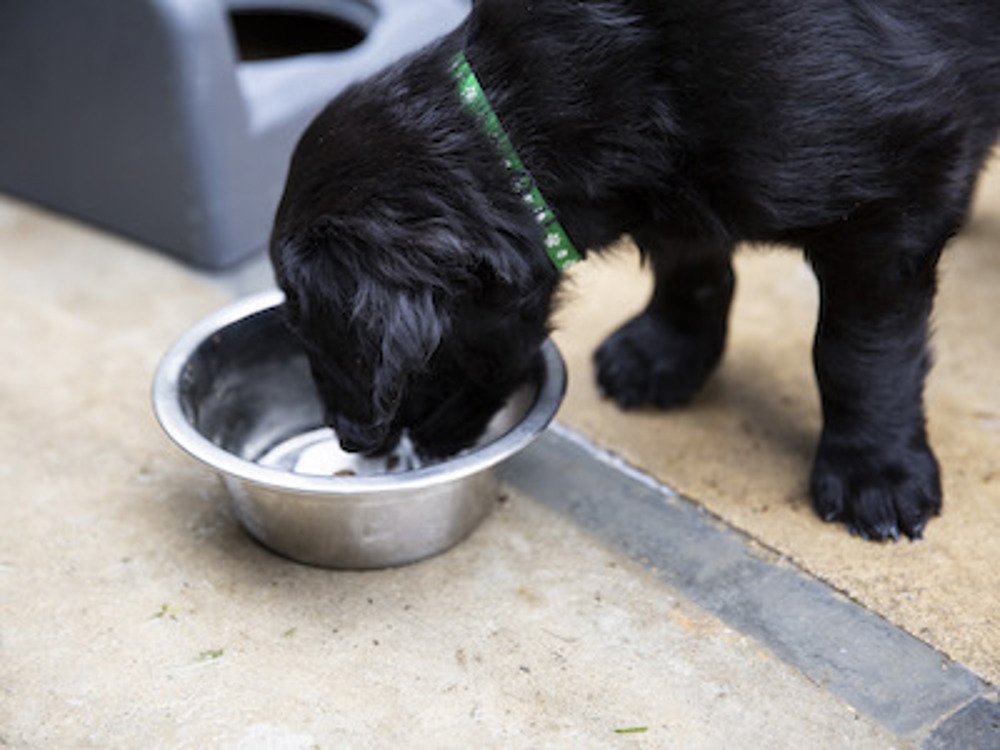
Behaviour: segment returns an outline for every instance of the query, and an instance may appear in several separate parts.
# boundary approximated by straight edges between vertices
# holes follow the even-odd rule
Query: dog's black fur
[[[738,241],[780,242],[802,247],[820,281],[822,304],[813,353],[825,420],[810,483],[817,512],[868,538],[918,537],[942,501],[938,464],[927,442],[921,392],[929,365],[927,339],[939,253],[964,220],[977,175],[1000,128],[1000,2],[991,0],[647,0],[478,0],[468,21],[441,41],[339,96],[308,128],[295,152],[272,238],[272,257],[292,327],[305,345],[332,424],[348,449],[377,453],[407,428],[423,454],[447,454],[467,445],[532,366],[545,335],[560,277],[542,250],[540,228],[514,191],[493,147],[458,101],[449,68],[453,54],[464,48],[510,137],[577,246],[598,250],[629,232],[651,264],[657,285],[646,310],[611,336],[595,354],[599,384],[624,407],[680,405],[693,397],[722,357],[734,280],[729,259]]]

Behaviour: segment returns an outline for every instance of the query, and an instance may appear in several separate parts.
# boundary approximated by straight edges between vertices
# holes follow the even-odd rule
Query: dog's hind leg
[[[869,539],[897,538],[901,533],[915,539],[920,536],[927,519],[941,509],[941,486],[938,464],[927,442],[923,404],[923,385],[929,368],[928,329],[936,283],[936,264],[944,239],[914,247],[912,235],[888,233],[879,236],[879,248],[863,242],[845,253],[843,248],[810,249],[809,254],[820,283],[821,308],[814,349],[814,363],[822,401],[824,425],[811,476],[811,490],[816,511],[827,521],[843,521],[851,531]]]
[[[718,363],[725,347],[729,313],[735,282],[731,261],[731,249],[666,240],[653,233],[636,232],[633,236],[652,265],[656,286],[646,309],[608,337],[595,353],[598,383],[603,392],[625,409],[648,405],[664,408],[685,404],[695,396]]]

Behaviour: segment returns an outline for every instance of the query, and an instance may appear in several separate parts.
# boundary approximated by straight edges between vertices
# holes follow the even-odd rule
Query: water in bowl
[[[409,437],[404,435],[394,450],[384,456],[370,457],[344,451],[340,446],[334,432],[328,428],[320,428],[280,442],[257,459],[258,464],[269,468],[306,475],[321,476],[368,476],[403,472],[420,468],[422,464]]]

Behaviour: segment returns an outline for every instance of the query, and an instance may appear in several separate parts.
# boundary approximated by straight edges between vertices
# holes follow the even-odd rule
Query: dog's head
[[[508,395],[529,375],[545,335],[557,275],[540,249],[538,228],[509,185],[496,157],[456,111],[423,111],[425,133],[413,126],[412,115],[384,103],[394,99],[374,90],[353,89],[334,102],[307,130],[296,149],[272,235],[271,256],[277,280],[286,295],[287,322],[305,347],[328,419],[346,450],[375,453],[391,448],[405,427],[423,455],[447,455],[473,442]]]

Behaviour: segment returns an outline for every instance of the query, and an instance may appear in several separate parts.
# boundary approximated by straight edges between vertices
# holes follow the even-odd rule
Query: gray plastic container
[[[8,0],[0,5],[0,189],[122,233],[206,268],[227,267],[265,247],[294,143],[309,121],[338,91],[454,28],[469,11],[469,0]]]

